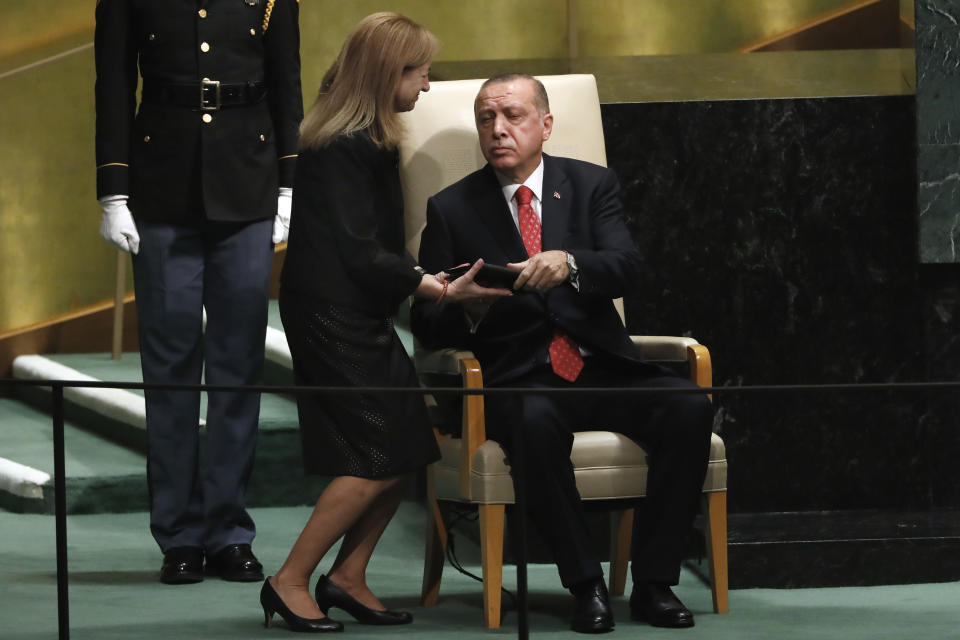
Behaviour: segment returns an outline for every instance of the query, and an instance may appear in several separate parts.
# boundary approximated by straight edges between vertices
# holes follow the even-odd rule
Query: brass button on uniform
[[[255,29],[251,28],[250,31],[250,35],[255,37],[256,33]]]
[[[265,135],[261,134],[260,135],[259,137],[260,141],[265,141]]]
[[[207,13],[206,9],[199,9],[198,13],[200,18],[204,18],[207,17]]]
[[[212,122],[213,118],[211,114],[207,113],[202,115],[202,119],[204,123],[208,123]]]
[[[205,53],[209,51],[211,47],[210,46],[207,42],[203,42],[200,46],[201,51]]]
[[[144,142],[148,142],[150,141],[150,137],[151,136],[147,135],[143,137]]]
[[[153,41],[156,40],[156,34],[151,33],[150,35],[149,33],[148,39],[149,41]]]

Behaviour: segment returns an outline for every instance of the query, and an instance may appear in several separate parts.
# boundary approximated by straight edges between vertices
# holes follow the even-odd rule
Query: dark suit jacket
[[[297,0],[275,0],[266,32],[262,29],[268,0],[99,0],[96,9],[95,55],[96,63],[96,143],[98,196],[129,193],[129,206],[137,219],[161,222],[186,222],[204,212],[209,220],[244,221],[267,219],[276,214],[278,185],[292,186],[299,126],[303,110],[300,80],[298,9]],[[199,107],[199,82],[205,78],[231,84],[265,83],[266,96],[252,105],[226,107],[209,113],[211,122],[204,122]],[[144,84],[197,86],[197,104],[195,108],[141,102],[136,116],[138,64]]]
[[[455,347],[471,349],[482,363],[486,385],[505,384],[547,361],[547,348],[557,326],[599,357],[643,367],[611,300],[629,292],[641,269],[641,257],[625,224],[618,183],[612,171],[591,163],[545,155],[542,210],[542,250],[563,249],[574,255],[579,269],[579,292],[568,282],[545,293],[519,293],[494,303],[473,335],[460,305],[416,301],[412,311],[413,334],[428,348]],[[421,236],[420,263],[429,273],[480,258],[492,265],[523,261],[528,257],[493,170],[489,164],[430,198],[427,205],[427,225]]]

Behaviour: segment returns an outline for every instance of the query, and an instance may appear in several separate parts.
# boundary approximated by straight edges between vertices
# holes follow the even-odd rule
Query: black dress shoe
[[[264,579],[262,566],[253,553],[249,544],[233,544],[220,550],[207,558],[207,573],[211,575],[219,575],[223,580],[243,582],[259,581]]]
[[[362,624],[379,625],[398,625],[412,623],[412,615],[407,612],[381,611],[370,609],[358,601],[330,580],[326,575],[321,575],[315,588],[315,597],[320,609],[326,614],[331,607],[336,607],[348,613]]]
[[[694,626],[694,619],[693,615],[674,594],[668,585],[659,583],[641,583],[634,586],[630,601],[631,619],[639,621],[645,621],[653,626],[673,628],[685,628]]]
[[[604,582],[601,578],[596,580],[579,583],[570,589],[575,599],[575,610],[574,617],[571,622],[571,629],[576,632],[583,633],[604,633],[612,630],[615,625],[608,601],[608,593]]]
[[[265,622],[265,627],[270,627],[274,612],[282,617],[291,631],[304,632],[336,632],[343,631],[343,624],[327,617],[314,619],[303,618],[293,613],[283,601],[267,579],[264,583],[260,595],[260,603],[264,610]]]
[[[198,547],[183,546],[169,549],[165,552],[160,573],[160,582],[167,584],[182,584],[197,583],[203,581],[203,551]]]

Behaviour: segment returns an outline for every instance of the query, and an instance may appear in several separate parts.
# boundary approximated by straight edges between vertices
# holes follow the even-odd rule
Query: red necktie
[[[553,371],[562,378],[571,382],[575,381],[583,368],[583,361],[577,345],[569,336],[559,329],[555,329],[554,336],[549,347],[549,354]],[[541,251],[541,224],[530,203],[533,195],[532,190],[525,186],[520,186],[515,195],[518,205],[518,217],[522,240],[530,258]]]

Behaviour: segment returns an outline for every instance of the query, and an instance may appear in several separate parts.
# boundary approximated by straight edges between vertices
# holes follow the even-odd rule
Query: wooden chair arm
[[[460,361],[467,359],[476,359],[472,351],[449,348],[434,350],[416,348],[413,356],[415,367],[420,375],[444,375],[453,376],[461,374]]]
[[[683,362],[688,360],[687,347],[699,344],[697,340],[689,337],[633,335],[629,337],[645,359],[653,361],[670,361]]]
[[[462,425],[460,456],[460,471],[459,484],[461,494],[472,500],[471,479],[473,457],[478,448],[486,441],[485,425],[484,396],[477,394],[465,394],[463,398]],[[483,389],[483,381],[481,368],[479,362],[473,357],[458,360],[464,389]]]
[[[467,389],[483,389],[482,371],[478,361],[471,351],[448,348],[437,350],[415,349],[414,362],[419,375],[436,376],[445,376],[458,375],[461,379],[461,387]],[[461,440],[458,483],[461,495],[472,500],[471,479],[473,457],[479,447],[486,441],[484,403],[484,397],[480,395],[463,395],[462,408]],[[438,441],[445,437],[437,433]]]
[[[686,347],[687,359],[690,369],[690,377],[698,386],[705,387],[709,387],[713,386],[712,375],[712,363],[710,353],[706,346],[699,344],[696,344]]]
[[[712,364],[709,349],[693,338],[687,337],[661,336],[639,336],[635,335],[630,338],[645,359],[656,361],[662,361],[688,362],[690,379],[700,387],[712,387]]]

